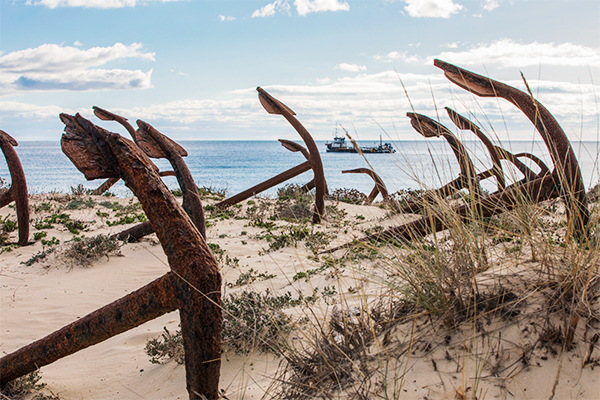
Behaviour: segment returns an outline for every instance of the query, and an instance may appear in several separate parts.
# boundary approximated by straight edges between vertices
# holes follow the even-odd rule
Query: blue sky
[[[203,140],[240,139],[272,140],[298,137],[281,116],[267,115],[258,102],[255,88],[260,85],[291,108],[316,139],[329,139],[339,124],[361,140],[388,136],[394,140],[420,139],[404,114],[412,110],[432,116],[454,130],[442,107],[449,106],[479,122],[480,126],[498,141],[540,139],[524,116],[505,100],[478,99],[449,83],[431,61],[439,58],[523,89],[520,71],[525,75],[536,97],[554,114],[572,140],[598,140],[600,77],[600,2],[596,0],[527,1],[479,0],[404,0],[259,0],[229,1],[181,0],[0,0],[0,128],[20,140],[59,140],[63,127],[58,118],[59,112],[80,113],[112,131],[123,132],[116,124],[97,120],[90,109],[96,105],[127,117],[131,122],[141,118],[176,140],[199,139]]]

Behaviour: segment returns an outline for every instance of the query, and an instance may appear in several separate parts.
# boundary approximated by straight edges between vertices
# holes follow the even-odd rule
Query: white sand
[[[125,295],[169,271],[163,251],[154,235],[140,242],[122,246],[122,255],[101,259],[88,268],[73,264],[57,252],[30,266],[20,264],[43,249],[40,242],[0,254],[0,352],[8,354]],[[143,348],[147,341],[162,334],[164,326],[173,333],[179,326],[178,312],[173,312],[42,368],[41,373],[47,388],[64,400],[85,399],[187,399],[184,368],[172,361],[159,365],[151,364]],[[234,283],[241,273],[253,269],[260,273],[275,274],[275,278],[253,282],[252,287],[260,293],[268,288],[273,294],[286,292],[310,294],[314,287],[336,286],[338,293],[344,293],[348,304],[361,304],[360,295],[353,296],[348,290],[363,285],[363,293],[379,289],[354,270],[341,271],[341,281],[326,273],[316,275],[309,281],[291,279],[296,273],[320,267],[320,263],[307,259],[311,253],[302,245],[259,255],[267,242],[253,238],[265,229],[246,226],[248,219],[226,219],[222,221],[210,220],[215,225],[207,229],[207,242],[219,244],[227,256],[239,259],[239,267],[225,266],[222,271],[224,284]],[[414,349],[413,353],[394,360],[406,374],[401,381],[403,398],[451,398],[476,383],[470,380],[476,368],[472,357],[465,356],[464,346],[476,346],[470,351],[490,353],[489,362],[502,358],[502,365],[507,366],[521,358],[520,349],[528,346],[528,320],[517,318],[502,334],[503,344],[498,348],[498,342],[473,339],[472,333],[465,330],[453,333],[449,344],[444,344],[444,335],[434,340],[431,349]],[[550,398],[559,367],[560,373],[554,399],[600,399],[600,374],[590,366],[580,368],[588,345],[581,344],[560,358],[542,349],[535,349],[528,367],[506,381],[492,376],[482,380],[477,395],[479,399],[512,398]],[[274,355],[256,352],[245,357],[230,351],[222,355],[221,385],[228,399],[258,399],[264,397],[282,360]],[[339,205],[349,213],[344,219],[349,222],[345,228],[330,228],[339,234],[330,247],[363,235],[362,230],[379,225],[392,226],[409,217],[396,217],[381,221],[386,211],[378,207]],[[74,220],[95,221],[84,234],[89,237],[101,233],[117,232],[132,225],[107,227],[95,211],[107,212],[106,208],[97,205],[93,208],[66,211]],[[54,236],[62,242],[57,248],[65,247],[72,234],[57,223],[57,229],[46,229],[49,239]],[[331,311],[330,305],[321,302],[314,305],[315,316]],[[97,203],[107,200],[129,205],[134,200],[94,197]],[[238,293],[249,288],[224,286],[225,294]],[[49,199],[40,195],[31,197],[32,208]],[[0,213],[1,217],[16,213],[6,206]],[[31,215],[33,220],[46,216],[49,212],[38,212]],[[403,328],[396,331],[397,339],[409,333]],[[302,332],[293,332],[292,336],[304,341]],[[293,309],[288,313],[302,315],[307,312]],[[430,329],[423,319],[415,324]],[[374,375],[385,374],[380,367]],[[32,227],[31,238],[37,230]],[[17,237],[13,231],[11,241]]]

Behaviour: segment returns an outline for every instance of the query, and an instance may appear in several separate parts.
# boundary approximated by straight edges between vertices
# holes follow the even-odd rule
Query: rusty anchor
[[[511,210],[525,198],[533,204],[560,196],[567,205],[570,228],[576,237],[583,238],[587,235],[587,223],[590,218],[580,169],[570,144],[561,127],[547,109],[529,95],[515,88],[436,59],[433,64],[444,70],[447,78],[452,82],[480,96],[495,97],[503,97],[517,106],[534,124],[542,136],[550,152],[554,166],[552,173],[548,173],[548,168],[535,156],[523,153],[517,155],[530,158],[540,166],[541,172],[537,175],[523,165],[525,178],[519,182],[479,200],[479,206],[482,217],[488,217]],[[388,229],[380,233],[367,236],[324,252],[329,253],[361,243],[388,238],[396,239],[401,238],[408,240],[423,236],[432,232],[446,229],[446,224],[442,215],[431,213],[411,222]],[[469,220],[469,205],[461,205],[453,209],[456,216],[463,221]],[[517,157],[497,146],[499,156],[509,160],[519,166]]]
[[[306,145],[307,149],[290,141],[285,141],[281,142],[283,146],[292,151],[300,151],[308,159],[304,163],[300,164],[242,192],[216,204],[220,208],[227,208],[244,200],[312,169],[315,178],[305,186],[308,187],[314,184],[315,190],[315,209],[313,215],[313,222],[317,223],[321,222],[324,210],[324,197],[327,190],[322,163],[317,146],[310,134],[298,120],[294,117],[295,113],[285,105],[273,97],[260,87],[257,87],[260,102],[269,114],[278,114],[283,116],[291,124],[301,137]]]
[[[14,201],[16,206],[18,226],[18,239],[17,244],[23,246],[28,245],[29,229],[29,209],[27,185],[25,175],[20,161],[14,147],[18,145],[17,141],[4,131],[0,130],[0,146],[6,160],[11,177],[11,185],[9,189],[0,196],[0,208],[4,207]]]
[[[434,65],[443,70],[446,78],[458,86],[480,97],[500,97],[512,103],[524,113],[534,125],[542,137],[549,151],[554,167],[552,175],[567,209],[570,231],[578,238],[587,237],[587,226],[589,219],[589,213],[582,175],[575,154],[567,137],[563,130],[551,113],[529,93],[523,92],[515,88],[440,60],[436,58]]]
[[[372,204],[378,194],[381,194],[384,202],[387,202],[389,199],[388,191],[383,181],[377,173],[371,169],[367,168],[356,168],[358,169],[347,170],[343,170],[342,173],[361,173],[366,174],[371,177],[375,184],[373,189],[365,200],[363,204],[368,205]]]
[[[217,263],[203,238],[188,216],[162,181],[155,166],[136,144],[127,139],[98,127],[78,114],[74,116],[61,114],[61,119],[66,125],[61,141],[63,151],[87,179],[121,178],[138,198],[144,211],[154,227],[168,260],[171,271],[138,290],[85,316],[53,333],[0,359],[0,385],[89,346],[96,344],[166,313],[179,309],[184,347],[187,389],[191,399],[217,399],[220,372],[222,311],[221,306],[221,278]]]

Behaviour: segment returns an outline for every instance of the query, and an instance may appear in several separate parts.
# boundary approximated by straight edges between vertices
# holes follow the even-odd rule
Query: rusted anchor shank
[[[100,119],[106,121],[115,121],[124,127],[131,135],[135,143],[151,158],[165,158],[161,155],[160,150],[157,151],[156,146],[148,145],[143,139],[139,138],[136,131],[126,118],[93,105],[94,114]],[[101,195],[111,188],[120,179],[114,178],[110,178],[91,193],[94,195]],[[164,139],[171,144],[182,157],[184,157],[188,155],[185,149],[178,144],[167,137]],[[159,172],[159,176],[176,176],[175,171],[163,171]]]
[[[445,75],[450,81],[480,97],[501,97],[512,103],[524,113],[534,125],[542,137],[550,153],[554,166],[553,175],[560,186],[561,196],[567,208],[569,221],[574,233],[578,237],[583,237],[587,235],[586,228],[589,218],[589,214],[582,176],[575,154],[565,133],[550,112],[540,103],[528,94],[508,85],[474,73],[443,61],[436,59],[433,64],[443,70]]]
[[[302,173],[312,169],[314,174],[314,184],[316,189],[315,198],[315,211],[313,215],[313,222],[317,223],[321,221],[324,209],[324,196],[326,192],[326,183],[324,175],[322,163],[317,146],[309,133],[295,117],[295,113],[281,102],[271,96],[265,91],[258,86],[259,99],[266,111],[270,114],[276,114],[283,115],[299,134],[303,140],[307,147],[307,152],[300,149],[302,146],[289,141],[282,141],[283,146],[292,151],[301,151],[307,159],[307,161],[255,186],[216,204],[220,208],[226,208],[294,177]],[[310,181],[305,187],[309,187],[312,185]]]
[[[0,197],[0,209],[15,200],[17,214],[18,226],[18,244],[23,246],[28,244],[29,228],[29,214],[28,193],[25,175],[19,159],[14,147],[18,145],[17,141],[4,131],[0,130],[0,147],[5,157],[11,177],[11,187],[4,193]]]
[[[324,211],[324,197],[326,190],[326,183],[322,163],[317,146],[310,134],[298,120],[294,117],[295,113],[281,102],[274,98],[263,89],[261,87],[257,87],[260,102],[269,114],[277,114],[281,115],[289,122],[302,138],[307,147],[310,157],[309,162],[314,174],[315,186],[316,191],[315,196],[315,211],[313,215],[313,222],[318,223],[321,221]]]
[[[475,200],[482,199],[482,193],[481,188],[477,179],[477,174],[473,163],[469,156],[465,147],[455,135],[444,126],[436,121],[424,115],[415,113],[406,113],[411,120],[411,126],[426,138],[443,136],[446,139],[454,153],[459,164],[461,172],[459,178],[436,190],[426,192],[419,200],[411,201],[401,209],[402,212],[414,212],[422,209],[426,202],[434,202],[438,199],[447,197],[463,188],[467,188]]]
[[[171,164],[183,195],[183,208],[201,234],[203,238],[206,238],[205,227],[205,219],[202,204],[198,193],[198,189],[188,168],[182,157],[180,147],[174,147],[175,142],[162,134],[149,124],[141,120],[137,120],[137,124],[139,128],[137,133],[140,140],[148,150],[143,150],[148,154],[149,150],[152,154],[156,154],[163,158],[167,158]]]
[[[471,121],[459,114],[455,111],[448,107],[445,108],[450,118],[459,129],[464,130],[470,130],[482,141],[489,153],[493,164],[491,171],[495,177],[499,190],[505,189],[506,185],[501,162],[501,158],[496,148],[488,137],[482,132],[480,128]]]
[[[471,130],[484,144],[490,154],[493,163],[493,167],[489,170],[478,174],[478,179],[482,180],[495,175],[500,191],[506,187],[506,182],[500,160],[506,160],[512,163],[524,176],[525,181],[530,181],[549,172],[548,167],[539,158],[532,154],[528,153],[521,153],[514,155],[501,147],[493,145],[491,141],[481,130],[476,124],[448,107],[445,107],[450,117],[457,127],[462,130]],[[518,157],[525,157],[529,158],[537,164],[540,168],[540,173],[536,174],[518,159]]]
[[[289,140],[283,139],[278,139],[282,146],[287,149],[293,152],[300,152],[305,157],[308,162],[310,160],[310,155],[307,149],[301,145],[295,142]],[[301,187],[301,189],[305,194],[311,190],[316,186],[314,177],[313,179]],[[325,189],[325,193],[328,193],[327,186]]]
[[[382,179],[372,170],[368,168],[358,168],[351,170],[343,170],[342,173],[363,173],[368,175],[372,178],[375,183],[374,187],[367,198],[364,203],[366,205],[372,204],[378,194],[381,193],[384,202],[387,202],[389,197],[387,189]]]
[[[219,395],[218,389],[221,351],[220,334],[221,328],[221,279],[216,261],[206,243],[190,219],[159,177],[157,169],[140,149],[129,140],[100,128],[78,115],[72,116],[61,114],[61,119],[66,126],[61,142],[63,151],[88,179],[120,177],[139,199],[143,209],[156,231],[172,271],[156,281],[121,299],[18,351],[19,357],[8,355],[0,359],[0,377],[2,384],[17,377],[14,371],[26,373],[44,365],[47,349],[60,348],[60,354],[50,357],[56,359],[103,340],[175,308],[179,308],[185,353],[187,389],[191,398],[217,399]],[[27,368],[22,367],[19,360],[26,360]]]

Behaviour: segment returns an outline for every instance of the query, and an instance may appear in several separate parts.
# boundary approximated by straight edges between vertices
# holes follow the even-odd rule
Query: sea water
[[[422,187],[437,188],[457,177],[460,169],[452,152],[446,141],[434,139],[423,141],[397,141],[392,144],[398,152],[390,154],[326,153],[324,141],[317,141],[329,190],[352,188],[368,194],[374,186],[373,181],[365,174],[343,174],[342,171],[364,167],[373,169],[380,175],[391,193],[404,189],[414,189]],[[227,196],[243,191],[305,161],[301,153],[293,153],[282,147],[278,141],[180,141],[189,154],[185,160],[198,186],[226,190]],[[22,163],[30,193],[43,193],[52,191],[70,193],[72,188],[81,184],[86,188],[96,188],[104,181],[100,180],[88,182],[62,152],[58,141],[22,141],[15,149]],[[587,188],[597,183],[599,175],[598,155],[599,151],[599,142],[578,142],[573,144]],[[544,160],[552,170],[552,163],[543,142],[530,142],[512,142],[504,147],[513,153],[528,152],[535,154]],[[480,142],[464,141],[479,172],[491,167],[490,157]],[[111,192],[121,197],[132,196],[131,192],[121,181],[111,188]],[[309,171],[278,186],[292,183],[304,184],[312,180],[313,172]],[[10,176],[6,163],[0,163],[0,177],[9,185]],[[507,174],[519,180],[519,173],[507,163],[502,162]],[[167,160],[154,160],[161,171],[172,169]],[[164,181],[171,190],[178,187],[175,177],[165,177]],[[482,182],[483,187],[489,191],[496,190],[493,178]],[[263,193],[267,196],[276,196],[276,187]],[[538,168],[526,159],[521,159],[537,173]],[[364,140],[360,146],[371,146],[375,144]]]

